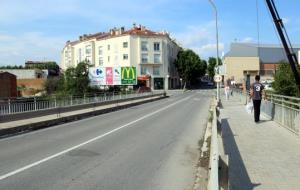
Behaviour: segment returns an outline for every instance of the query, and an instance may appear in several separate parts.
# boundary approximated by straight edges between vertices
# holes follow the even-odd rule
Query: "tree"
[[[64,92],[65,89],[64,84],[65,84],[64,75],[59,75],[61,76],[49,78],[45,81],[44,86],[44,88],[47,93],[48,94],[52,94],[58,92]]]
[[[68,68],[65,73],[65,85],[66,91],[72,94],[77,94],[81,95],[88,91],[89,87],[88,69],[89,65],[87,62],[81,62],[75,67],[77,68]]]
[[[289,64],[284,62],[281,62],[275,75],[274,80],[273,87],[276,93],[279,94],[289,96],[296,96],[300,97],[300,93],[296,85],[295,79],[292,71]],[[300,71],[299,67],[298,65],[298,70]]]
[[[180,50],[177,56],[177,58],[175,62],[175,66],[176,66],[180,76],[184,81],[185,86],[195,82],[197,79],[197,78],[202,76],[205,74],[207,67],[206,61],[205,60],[201,60],[199,56],[194,52],[193,51],[188,49],[189,50]]]
[[[216,58],[214,57],[209,57],[208,64],[208,69],[207,67],[208,74],[210,78],[213,78],[215,74],[215,68],[217,64],[216,62]],[[219,57],[219,65],[221,64],[221,60]]]

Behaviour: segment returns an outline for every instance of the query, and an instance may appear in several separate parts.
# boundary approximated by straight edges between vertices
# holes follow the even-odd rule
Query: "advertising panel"
[[[90,85],[106,85],[106,76],[105,67],[92,67],[94,68],[89,68],[89,73]]]
[[[137,83],[136,68],[134,67],[121,67],[121,84],[124,85],[136,85]]]
[[[116,85],[136,85],[137,83],[137,77],[136,68],[134,67],[92,67],[90,68],[89,69],[89,73],[90,85],[95,86]]]
[[[121,67],[114,67],[113,72],[113,81],[114,85],[121,85]]]
[[[114,84],[113,81],[113,68],[111,67],[106,67],[106,85],[113,85]]]

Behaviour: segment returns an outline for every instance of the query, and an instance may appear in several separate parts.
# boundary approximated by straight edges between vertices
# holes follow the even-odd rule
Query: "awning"
[[[150,79],[152,77],[148,75],[141,75],[137,77],[137,80],[144,81],[146,81]]]

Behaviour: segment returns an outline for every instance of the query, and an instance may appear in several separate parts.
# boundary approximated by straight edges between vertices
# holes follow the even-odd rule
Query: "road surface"
[[[207,119],[209,104],[211,97],[212,91],[199,90],[185,93],[176,93],[169,98],[106,114],[37,131],[0,140],[0,189],[11,190],[82,190],[86,189],[109,190],[138,190],[145,189],[166,190],[170,189],[175,190],[190,189],[193,184],[194,173],[198,155],[198,141],[203,135]]]

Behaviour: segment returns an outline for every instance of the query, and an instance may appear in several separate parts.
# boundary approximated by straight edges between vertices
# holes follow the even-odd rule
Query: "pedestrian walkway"
[[[269,120],[261,115],[261,121],[257,124],[255,123],[253,113],[249,115],[246,111],[245,106],[236,99],[231,96],[229,100],[225,100],[225,96],[221,98],[222,104],[220,117],[222,124],[222,135],[225,154],[229,154],[229,181],[231,190],[249,190],[253,189],[258,190],[300,190],[300,137],[296,135],[274,122]]]

